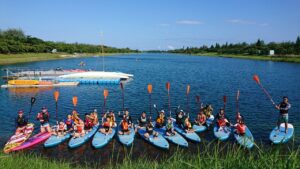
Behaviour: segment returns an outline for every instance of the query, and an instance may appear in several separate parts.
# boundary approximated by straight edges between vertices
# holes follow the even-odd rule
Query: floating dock
[[[71,86],[75,86],[79,85],[79,82],[58,82],[60,83],[55,83],[47,85],[12,85],[8,84],[4,85],[1,85],[1,88],[32,88],[47,87],[58,87]]]

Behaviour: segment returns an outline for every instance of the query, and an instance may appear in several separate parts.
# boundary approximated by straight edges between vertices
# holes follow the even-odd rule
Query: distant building
[[[271,56],[275,55],[275,51],[273,50],[269,50],[269,55]]]
[[[50,52],[54,53],[57,53],[57,49],[54,49]]]

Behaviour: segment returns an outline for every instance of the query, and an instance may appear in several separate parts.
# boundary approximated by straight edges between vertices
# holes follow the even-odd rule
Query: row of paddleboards
[[[29,124],[26,129],[24,134],[21,134],[12,136],[5,146],[4,152],[8,153],[14,151],[26,149],[41,143],[45,141],[44,146],[48,148],[56,146],[70,139],[68,144],[69,148],[74,148],[79,147],[89,141],[93,136],[92,145],[95,148],[99,148],[103,147],[109,143],[117,133],[121,130],[120,126],[112,128],[112,132],[109,134],[105,134],[98,132],[102,126],[98,125],[94,126],[91,131],[90,131],[81,137],[75,138],[71,136],[71,133],[67,133],[63,136],[57,136],[47,132],[43,133],[39,133],[29,138],[33,130],[33,124]],[[149,143],[159,148],[164,149],[169,149],[169,145],[168,141],[179,146],[184,147],[188,147],[188,143],[187,140],[193,142],[197,143],[201,142],[201,140],[197,133],[203,132],[211,125],[213,121],[213,117],[208,119],[207,126],[201,126],[193,125],[195,132],[187,133],[175,123],[175,119],[173,119],[174,127],[176,134],[168,136],[164,133],[167,131],[165,127],[153,129],[158,133],[157,138],[152,135],[148,138],[145,137],[146,129],[145,127],[139,128],[137,130],[138,135]],[[278,130],[277,126],[273,129],[270,135],[270,140],[275,144],[285,143],[289,141],[292,137],[294,132],[294,128],[292,124],[288,124],[288,129],[285,133],[285,127],[283,122]],[[238,144],[250,149],[255,145],[254,138],[251,132],[247,126],[246,129],[246,133],[242,136],[235,133],[233,134]],[[230,136],[233,131],[230,127],[224,127],[218,128],[216,125],[213,129],[214,135],[218,140],[223,141],[227,140]],[[117,134],[117,138],[123,145],[128,146],[132,145],[134,140],[135,134],[134,128],[129,128],[131,134]]]

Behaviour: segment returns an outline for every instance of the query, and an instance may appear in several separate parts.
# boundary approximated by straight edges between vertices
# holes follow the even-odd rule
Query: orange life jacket
[[[76,126],[77,130],[78,133],[82,133],[83,129],[84,128],[80,125],[81,126],[78,125]]]
[[[240,134],[244,134],[246,129],[246,125],[237,124],[237,127],[236,128],[238,133]]]
[[[106,127],[110,127],[110,122],[104,122],[103,126]]]
[[[123,121],[122,124],[122,129],[124,130],[128,130],[128,123],[125,121]]]

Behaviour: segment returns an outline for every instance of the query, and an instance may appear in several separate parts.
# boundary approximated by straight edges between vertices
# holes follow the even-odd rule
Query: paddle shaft
[[[31,103],[30,110],[28,114],[28,120],[29,122],[30,115],[32,111],[33,104],[34,104],[36,99],[34,98],[36,97],[31,97]]]
[[[275,107],[276,105],[271,96],[263,86],[261,83],[258,83],[258,84],[263,91],[270,100]]]
[[[149,93],[149,105],[150,117],[152,117],[152,105],[151,107],[152,103],[151,93]]]
[[[171,109],[170,96],[169,89],[168,91],[168,104],[169,108],[168,106],[169,110],[169,115],[171,118]]]
[[[124,113],[124,89],[122,87],[122,109]]]

